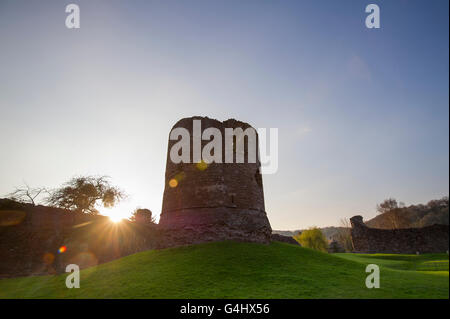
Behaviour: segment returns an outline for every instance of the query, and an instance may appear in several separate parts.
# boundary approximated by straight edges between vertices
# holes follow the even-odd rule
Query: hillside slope
[[[366,289],[365,284],[365,263],[347,259],[283,243],[273,243],[269,245],[228,242],[219,242],[160,250],[155,250],[138,253],[101,265],[83,270],[81,274],[81,289],[66,289],[65,284],[66,275],[17,278],[0,280],[0,298],[448,298],[448,271],[424,272],[391,269],[381,265],[381,289]],[[448,255],[441,255],[440,258],[448,260]]]
[[[412,205],[404,207],[397,207],[376,216],[365,223],[368,227],[385,229],[402,228],[413,228],[430,226],[434,224],[438,224],[449,225],[449,201],[448,197],[442,197],[444,198],[429,201],[427,204]]]

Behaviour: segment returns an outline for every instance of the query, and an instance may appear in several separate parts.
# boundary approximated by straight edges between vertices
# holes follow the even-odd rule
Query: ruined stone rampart
[[[272,241],[276,241],[291,244],[301,246],[299,242],[297,242],[294,238],[290,236],[286,236],[278,234],[272,234],[272,238],[271,239]]]
[[[449,225],[434,225],[422,228],[392,229],[393,230],[369,228],[364,224],[362,216],[355,216],[350,219],[352,227],[351,234],[354,252],[361,253],[396,253],[413,254],[418,253],[442,253],[448,251],[449,247]]]
[[[64,272],[66,264],[74,263],[83,268],[92,266],[144,250],[162,248],[213,241],[233,240],[266,243],[271,241],[271,228],[265,211],[262,179],[259,160],[253,163],[248,162],[248,140],[244,136],[244,163],[236,163],[238,140],[233,141],[233,163],[225,163],[225,153],[222,154],[222,163],[175,163],[170,160],[169,151],[176,142],[170,139],[165,178],[165,186],[161,218],[159,224],[152,226],[124,221],[118,224],[112,223],[107,217],[89,215],[51,207],[28,205],[0,198],[0,277],[32,275]],[[221,142],[224,150],[225,128],[240,128],[245,131],[250,125],[234,120],[228,120],[224,122],[202,117],[181,119],[174,127],[185,127],[191,134],[191,145],[190,152],[192,157],[193,119],[201,120],[202,130],[209,128],[217,128],[222,134]],[[205,146],[209,141],[201,141],[201,147]]]
[[[5,277],[50,274],[64,272],[67,265],[73,263],[84,268],[113,260],[130,254],[149,249],[170,246],[164,239],[162,233],[155,227],[124,221],[119,224],[114,224],[106,217],[78,213],[56,208],[23,204],[0,198],[0,278]]]
[[[254,164],[248,161],[248,147],[247,138],[244,138],[244,163],[236,163],[236,139],[233,146],[233,163],[225,163],[225,128],[231,128],[252,129],[249,124],[234,120],[220,121],[204,117],[194,117],[183,119],[177,122],[173,128],[185,128],[190,134],[190,163],[174,163],[170,157],[170,150],[177,141],[169,139],[165,179],[165,186],[160,224],[161,228],[172,231],[168,235],[173,236],[173,240],[189,243],[220,240],[238,240],[269,243],[271,238],[271,228],[265,212],[262,178],[259,159]],[[216,128],[221,132],[222,163],[195,163],[193,156],[193,148],[194,142],[193,123],[194,119],[200,121],[202,133],[207,128]],[[202,148],[211,141],[203,140],[201,144]]]

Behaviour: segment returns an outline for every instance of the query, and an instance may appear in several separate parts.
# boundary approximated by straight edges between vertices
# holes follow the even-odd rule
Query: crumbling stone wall
[[[354,252],[365,253],[405,253],[409,254],[422,253],[442,253],[448,251],[449,247],[449,225],[434,225],[422,228],[392,229],[393,230],[369,228],[364,224],[362,216],[355,216],[350,219],[352,227],[351,234]]]
[[[278,234],[272,234],[272,236],[271,240],[274,241],[282,242],[295,245],[301,246],[299,242],[297,242],[294,238],[290,236],[286,236]]]
[[[0,277],[33,275],[64,272],[66,264],[74,263],[83,268],[92,266],[144,250],[155,249],[212,241],[233,240],[267,243],[271,241],[271,228],[265,212],[263,187],[259,160],[255,163],[248,163],[247,158],[248,150],[245,144],[244,163],[212,164],[200,166],[195,163],[189,164],[173,164],[167,156],[166,179],[161,219],[159,225],[152,226],[124,221],[116,225],[103,216],[95,216],[54,208],[23,204],[0,198]],[[195,117],[201,121],[202,130],[209,127],[216,127],[222,132],[222,146],[225,139],[224,128],[250,128],[249,124],[233,120],[222,122],[207,118]],[[174,127],[186,127],[192,133],[192,118],[180,120]],[[61,246],[66,246],[65,252],[58,252]],[[171,147],[177,141],[169,141],[169,152]],[[177,180],[176,185],[169,183],[173,179]],[[287,238],[273,238],[278,241]],[[203,140],[202,146],[208,142]]]
[[[170,157],[170,150],[177,141],[169,140],[166,166],[165,185],[161,217],[159,223],[161,228],[169,231],[167,235],[172,236],[172,240],[184,243],[196,243],[205,241],[226,240],[238,240],[268,243],[271,238],[271,228],[265,212],[262,178],[260,171],[260,162],[248,163],[248,144],[245,138],[244,163],[225,163],[225,128],[252,128],[249,124],[231,119],[223,122],[205,117],[193,117],[183,119],[177,122],[172,129],[180,127],[187,129],[190,133],[191,140],[190,147],[191,163],[173,163]],[[199,165],[193,162],[193,120],[200,120],[202,132],[207,128],[213,127],[219,129],[222,135],[222,163],[214,163]],[[210,141],[201,141],[202,148]],[[232,155],[236,158],[236,147]]]
[[[160,245],[168,245],[163,239],[163,234],[155,227],[124,221],[119,224],[113,224],[108,217],[91,215],[73,212],[62,209],[18,203],[5,199],[0,199],[0,278],[5,277],[50,274],[64,272],[67,265],[74,263],[84,268],[106,262],[141,251],[154,248],[164,248]],[[64,246],[64,251],[59,249]]]
[[[85,214],[56,208],[19,203],[6,199],[0,199],[0,278],[22,276],[52,274],[65,272],[65,267],[69,264],[78,264],[82,269],[103,263],[145,250],[166,248],[221,239],[226,240],[232,236],[230,228],[227,233],[223,233],[222,224],[213,224],[199,232],[189,232],[188,228],[182,231],[175,231],[171,229],[163,229],[156,225],[125,221],[117,224],[111,222],[108,217]],[[225,220],[232,219],[225,207],[219,216]],[[258,227],[251,224],[245,230],[251,233],[251,226],[258,232]],[[202,211],[198,210],[196,217],[202,219]],[[289,238],[273,238],[273,240],[284,241]],[[253,210],[248,214],[255,214]],[[235,238],[240,238],[238,233]],[[59,249],[65,247],[64,251]]]

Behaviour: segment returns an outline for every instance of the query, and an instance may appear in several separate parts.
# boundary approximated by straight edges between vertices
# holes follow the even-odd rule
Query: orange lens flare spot
[[[45,264],[50,265],[54,262],[55,256],[51,253],[45,253],[43,257],[43,260]]]
[[[61,246],[58,250],[59,253],[64,253],[67,249],[67,247],[65,246]]]
[[[178,183],[179,182],[175,179],[171,179],[169,182],[169,186],[172,188],[173,188],[177,187]]]

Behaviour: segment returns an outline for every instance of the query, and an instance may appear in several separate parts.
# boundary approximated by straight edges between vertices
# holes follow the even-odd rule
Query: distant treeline
[[[379,215],[366,222],[367,227],[386,229],[407,228],[417,228],[439,224],[449,225],[449,197],[446,196],[440,199],[432,200],[425,204],[412,205],[408,206],[391,198],[386,200],[377,206]],[[337,239],[338,235],[347,227],[347,223],[341,222],[345,227],[326,227],[320,228],[324,235],[330,240]],[[274,233],[286,236],[293,236],[302,232],[302,230],[284,231],[286,230],[273,230]]]
[[[377,207],[380,214],[374,218],[366,222],[367,227],[386,229],[411,228],[418,228],[428,226],[435,224],[440,224],[449,225],[449,198],[447,196],[440,199],[432,200],[426,204],[422,204],[406,206],[401,203],[397,203],[396,199],[387,199]]]
[[[320,228],[320,229],[324,235],[328,240],[332,240],[337,238],[338,234],[346,227],[336,227],[332,226],[330,227],[326,227]],[[274,230],[271,232],[278,234],[286,236],[290,236],[292,237],[301,233],[303,230],[284,231],[282,230]]]

